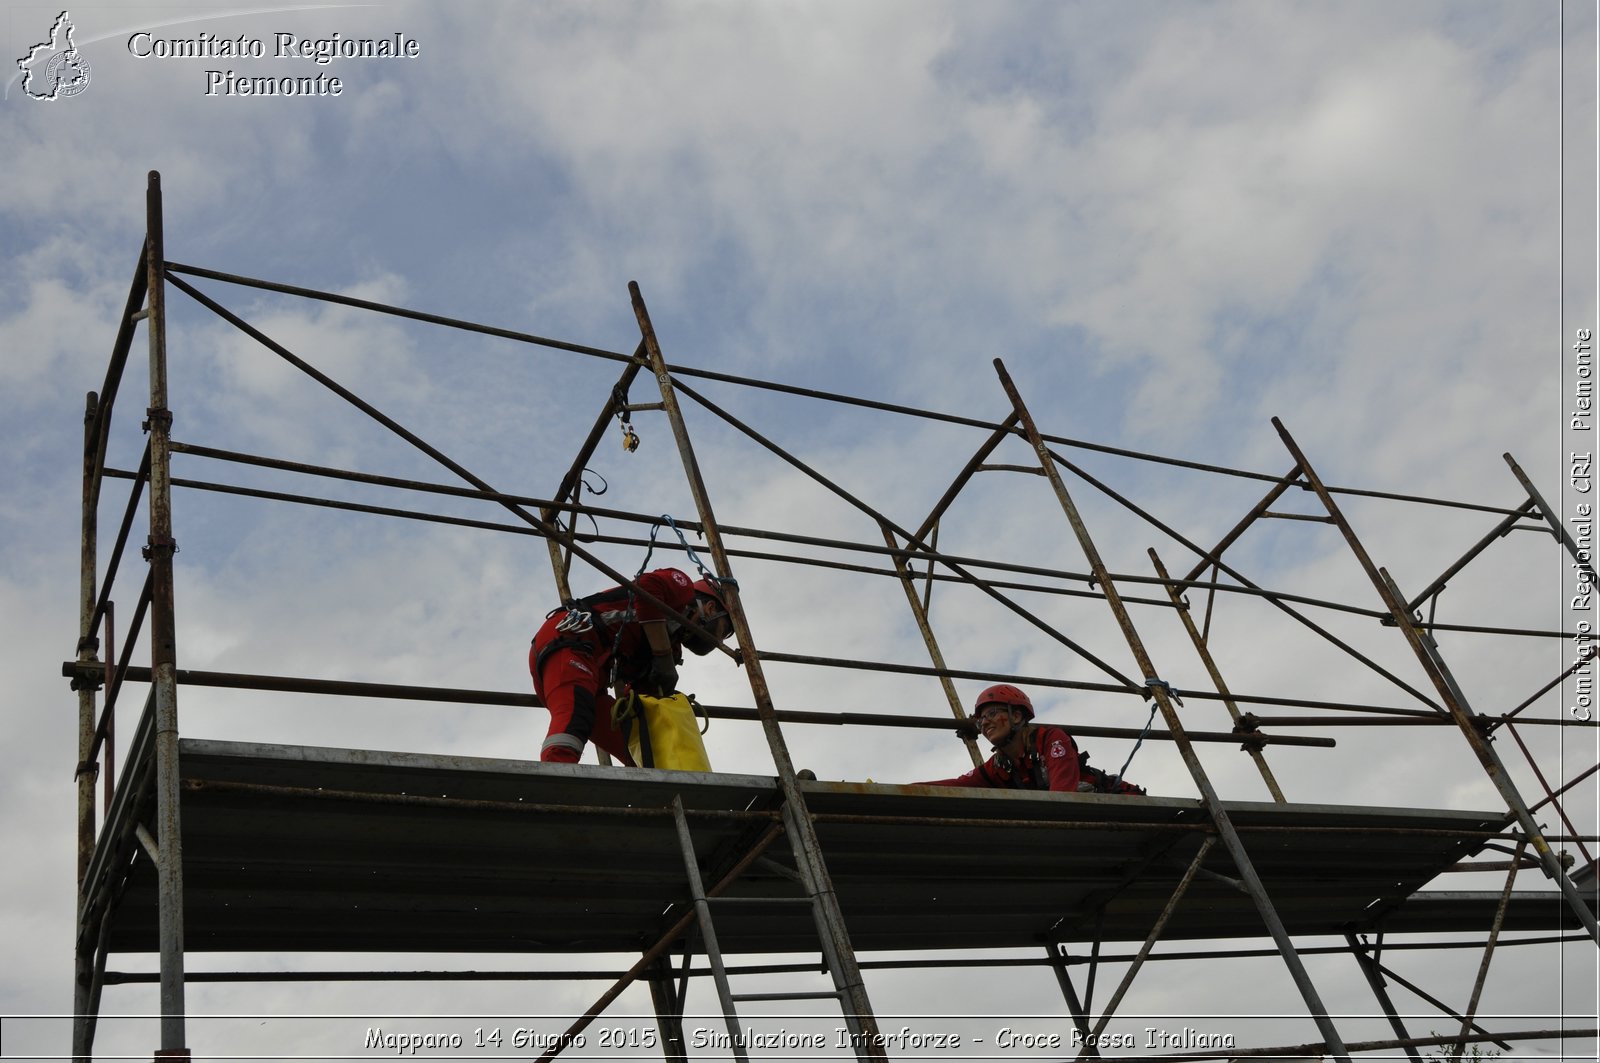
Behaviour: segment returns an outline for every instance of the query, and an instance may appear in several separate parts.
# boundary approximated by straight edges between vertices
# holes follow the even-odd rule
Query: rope
[[[687,539],[670,514],[663,514],[658,522],[652,527],[649,548],[646,555],[647,562],[649,557],[649,550],[653,550],[656,536],[663,524],[671,528],[701,577],[715,584],[738,588],[737,580],[731,577],[720,577],[707,567]]]
[[[1144,697],[1152,702],[1149,717],[1126,761],[1115,777],[1118,782],[1123,781],[1128,768],[1152,728],[1159,703],[1154,700],[1154,692],[1157,688],[1163,691],[1174,701],[1181,705],[1182,701],[1176,690],[1168,682],[1155,678],[1147,680],[1144,690]]]

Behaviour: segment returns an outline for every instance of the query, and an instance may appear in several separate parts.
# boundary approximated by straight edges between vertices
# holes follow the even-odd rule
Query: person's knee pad
[[[583,686],[574,686],[572,693],[572,715],[563,731],[581,740],[580,744],[587,741],[593,733],[596,720],[596,701],[594,692]]]

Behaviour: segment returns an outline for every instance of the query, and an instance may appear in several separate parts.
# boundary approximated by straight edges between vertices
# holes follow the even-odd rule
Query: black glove
[[[674,661],[669,656],[659,655],[652,658],[650,670],[646,679],[646,685],[655,686],[655,696],[668,696],[677,689],[678,674]]]

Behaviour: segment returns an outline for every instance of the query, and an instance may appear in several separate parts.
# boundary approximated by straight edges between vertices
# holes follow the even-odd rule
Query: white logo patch
[[[1048,754],[1052,758],[1057,758],[1064,757],[1067,752],[1065,745],[1059,738],[1053,741]]]

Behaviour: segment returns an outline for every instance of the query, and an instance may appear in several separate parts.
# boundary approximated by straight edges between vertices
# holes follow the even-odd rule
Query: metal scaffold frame
[[[735,1002],[826,997],[838,1002],[857,1059],[890,1058],[867,992],[865,970],[1023,964],[1051,969],[1086,1058],[1106,1058],[1096,1046],[1146,962],[1279,956],[1319,1034],[1311,1044],[1172,1054],[1175,1059],[1314,1054],[1345,1060],[1357,1053],[1439,1047],[1458,1056],[1470,1045],[1597,1036],[1594,1028],[1489,1029],[1480,1023],[1485,976],[1498,946],[1600,944],[1591,835],[1582,833],[1560,800],[1600,770],[1589,763],[1552,782],[1522,738],[1527,726],[1593,726],[1522,714],[1573,674],[1586,674],[1595,644],[1580,637],[1574,662],[1514,709],[1492,717],[1473,709],[1432,634],[1443,630],[1573,639],[1572,634],[1438,624],[1433,617],[1444,585],[1512,530],[1550,533],[1592,584],[1593,563],[1510,454],[1505,459],[1526,500],[1510,508],[1329,487],[1282,423],[1273,421],[1294,464],[1280,477],[1127,451],[1044,434],[1002,361],[993,364],[1011,412],[998,424],[676,365],[665,356],[638,285],[629,285],[639,344],[629,355],[167,260],[159,174],[150,174],[147,231],[101,390],[87,397],[84,438],[80,628],[75,658],[62,666],[77,695],[78,898],[72,1055],[91,1060],[104,986],[153,979],[160,987],[160,1058],[189,1058],[184,987],[191,981],[283,979],[265,972],[186,974],[185,807],[216,794],[313,805],[348,802],[503,815],[507,798],[357,793],[291,782],[191,777],[179,728],[179,689],[205,687],[537,707],[532,694],[179,669],[174,597],[173,490],[212,492],[539,536],[547,544],[556,593],[566,601],[575,558],[618,585],[634,582],[595,553],[596,544],[655,545],[635,537],[578,534],[579,517],[645,526],[657,517],[584,503],[582,473],[613,421],[647,409],[667,418],[696,513],[675,526],[694,535],[726,589],[734,642],[718,648],[744,668],[753,706],[704,706],[710,717],[758,722],[777,771],[766,792],[741,810],[688,806],[676,792],[657,807],[622,809],[601,796],[520,805],[518,812],[652,822],[683,861],[655,940],[541,1059],[552,1060],[635,981],[649,985],[667,1060],[690,1059],[682,1022],[689,977],[712,977],[737,1058],[745,1059]],[[1498,851],[1510,859],[1462,866],[1506,873],[1485,934],[1413,944],[1386,939],[1382,923],[1344,925],[1341,945],[1306,945],[1299,909],[1258,872],[1265,837],[1346,837],[1358,829],[1328,819],[1273,826],[1271,808],[1294,812],[1266,757],[1269,746],[1333,747],[1334,739],[1306,731],[1356,725],[1448,728],[1459,731],[1506,806],[1492,828],[1411,827],[1412,835],[1451,835],[1439,853]],[[194,282],[213,280],[617,362],[622,372],[550,498],[504,493],[202,291]],[[1037,820],[1018,804],[946,807],[885,791],[881,805],[840,804],[854,796],[797,773],[783,725],[954,729],[975,765],[981,762],[955,681],[979,680],[1130,696],[1150,705],[1147,727],[1074,727],[1074,734],[1172,743],[1201,797],[1198,804],[1112,797]],[[849,910],[858,868],[835,863],[827,830],[907,831],[927,827],[1164,832],[1088,893],[1081,912],[1038,940],[1044,954],[1033,961],[860,959]],[[173,288],[301,371],[458,478],[464,486],[404,479],[216,449],[174,438],[168,401],[166,293]],[[918,527],[905,527],[701,393],[701,379],[892,415],[934,419],[987,434]],[[733,576],[743,558],[829,568],[896,581],[929,655],[926,667],[771,651],[760,646]],[[1251,595],[1409,696],[1413,708],[1234,692],[1225,679],[1209,630],[1220,595]],[[875,526],[882,543],[829,539],[720,523],[684,415],[683,400],[804,476]],[[948,553],[939,548],[940,521],[977,474],[1002,468],[1045,479],[1089,568],[1076,573]],[[1212,548],[1196,544],[1065,456],[1072,448],[1266,483],[1266,494]],[[1253,525],[1269,518],[1311,519],[1336,527],[1377,594],[1377,606],[1328,601],[1259,586],[1223,558]],[[1339,503],[1355,495],[1492,517],[1498,523],[1411,599],[1370,556]],[[934,587],[950,584],[978,593],[1104,678],[1008,675],[951,666],[930,618]],[[764,665],[843,668],[937,679],[953,717],[780,709]],[[279,470],[345,483],[491,503],[511,516],[509,525],[175,477],[175,454]],[[833,989],[819,993],[737,994],[729,976],[816,971],[816,967],[728,964],[717,928],[732,927],[732,942],[751,940],[737,911],[750,904],[802,911]],[[1192,552],[1198,561],[1176,578],[1153,548],[1150,575],[1110,571],[1068,486],[1069,476]],[[1385,1040],[1347,1041],[1306,968],[1306,955],[1352,956],[1395,1036]],[[1126,675],[1019,601],[1019,591],[1103,600],[1126,643],[1138,672]],[[1180,925],[1200,889],[1240,895],[1270,947],[1155,951],[1157,943],[1206,936]],[[112,415],[139,324],[147,330],[150,391],[144,452],[133,469],[107,464]],[[1455,1008],[1405,979],[1382,954],[1413,947],[1482,949],[1472,996]],[[1174,691],[1142,637],[1133,608],[1164,610],[1178,619],[1213,689]],[[1433,690],[1413,685],[1311,617],[1318,608],[1397,628]],[[130,906],[135,868],[152,871],[160,970],[153,976],[107,971],[108,955],[141,938],[118,923]],[[1241,805],[1219,795],[1196,749],[1211,742],[1239,745],[1271,794],[1272,805]],[[1514,883],[1521,868],[1536,868],[1557,887],[1564,905],[1555,936],[1507,937],[1519,917]],[[110,593],[144,507],[148,572],[134,608],[119,618]],[[1133,953],[1105,954],[1097,920],[1143,887]],[[303,979],[593,978],[592,972],[322,972]],[[1459,1026],[1450,1036],[1416,1037],[1390,994],[1399,985]],[[101,568],[101,493],[108,477],[132,484],[106,564]],[[131,683],[149,691],[118,777],[116,711]],[[1530,805],[1492,739],[1511,735],[1544,796]],[[1191,728],[1182,700],[1222,703],[1233,724],[1229,731]],[[1271,507],[1293,489],[1314,495],[1325,516],[1276,513]],[[988,464],[1004,442],[1025,442],[1038,466]],[[1097,973],[1127,965],[1108,1002],[1094,1006]],[[660,397],[642,404],[628,397],[642,373],[652,376]],[[750,895],[752,878],[763,875],[786,891]],[[1564,829],[1552,835],[1535,818],[1549,806]],[[869,559],[858,563],[818,556],[823,550]],[[1576,846],[1583,864],[1564,858],[1557,846]]]

